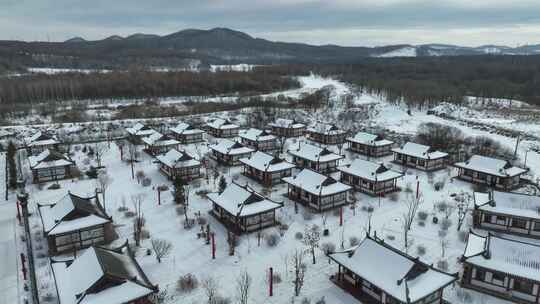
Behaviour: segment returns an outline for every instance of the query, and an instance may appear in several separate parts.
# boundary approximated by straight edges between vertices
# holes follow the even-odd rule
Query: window
[[[518,219],[514,218],[513,220],[512,218],[512,227],[522,229],[526,229],[527,223],[527,221],[522,219]]]
[[[525,293],[528,294],[533,294],[533,286],[534,286],[532,282],[519,279],[515,279],[514,282],[513,289],[519,292]]]
[[[499,216],[501,215],[497,216],[496,217],[496,224],[503,225],[507,224],[506,223],[506,217],[504,216]]]
[[[477,268],[476,271],[475,277],[473,277],[477,280],[481,281],[485,281],[486,277],[486,273],[485,270]]]
[[[490,215],[485,214],[483,219],[485,223],[491,223],[492,220],[492,216]]]
[[[492,283],[498,285],[502,286],[504,285],[505,275],[501,273],[493,273],[492,276]]]

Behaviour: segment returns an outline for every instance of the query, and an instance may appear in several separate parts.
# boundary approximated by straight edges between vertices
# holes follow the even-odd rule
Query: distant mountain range
[[[512,48],[505,46],[489,45],[477,47],[468,47],[440,44],[410,45],[392,45],[376,47],[347,47],[332,45],[324,45],[318,46],[301,43],[276,42],[253,37],[245,33],[225,28],[216,28],[208,30],[189,29],[162,36],[149,34],[137,33],[127,37],[113,36],[97,41],[89,41],[77,36],[62,42],[44,42],[0,41],[0,63],[28,67],[89,68],[124,68],[133,65],[159,67],[176,67],[193,66],[193,64],[226,64],[245,63],[262,64],[285,63],[348,63],[357,62],[372,57],[388,58],[393,57],[458,56],[485,55],[540,55],[540,45],[531,45]]]

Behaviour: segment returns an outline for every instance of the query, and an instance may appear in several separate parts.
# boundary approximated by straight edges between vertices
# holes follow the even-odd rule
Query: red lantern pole
[[[269,296],[272,297],[273,295],[273,269],[271,266],[269,269]]]
[[[344,208],[340,207],[339,214],[340,218],[339,216],[339,226],[343,226],[343,209]]]
[[[24,253],[22,253],[20,254],[21,258],[21,263],[22,269],[21,269],[23,274],[23,278],[26,282],[27,278],[27,270],[25,265],[26,259]]]
[[[158,201],[158,205],[161,205],[160,195],[160,191],[161,192],[159,187],[157,187]]]
[[[215,259],[216,257],[216,249],[215,234],[213,233],[211,233],[212,252],[212,259]]]
[[[419,197],[419,181],[417,181],[416,197],[417,201]]]
[[[18,201],[16,202],[17,212],[17,218],[19,222],[20,224],[21,222],[21,217],[20,202]]]

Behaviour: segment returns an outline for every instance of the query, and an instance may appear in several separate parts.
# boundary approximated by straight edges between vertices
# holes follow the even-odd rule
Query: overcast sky
[[[253,36],[272,40],[302,42],[314,44],[335,44],[353,46],[368,46],[407,43],[413,44],[432,43],[447,43],[474,46],[486,44],[505,44],[511,46],[540,43],[540,0],[320,0],[110,0],[0,0],[0,39],[37,40],[61,41],[76,36],[94,40],[101,39],[114,34],[124,36],[137,32],[165,34],[188,28],[201,28],[226,27],[246,32]]]

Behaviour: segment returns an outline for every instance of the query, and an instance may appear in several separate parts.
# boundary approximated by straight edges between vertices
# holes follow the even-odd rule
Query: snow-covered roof
[[[276,157],[260,151],[258,151],[247,158],[240,159],[240,162],[261,171],[266,172],[273,172],[285,170],[295,168],[295,165],[286,161],[286,160]]]
[[[41,169],[57,167],[72,165],[74,165],[74,161],[71,160],[68,156],[61,153],[53,150],[46,149],[37,155],[28,157],[29,164],[31,169]]]
[[[366,237],[359,245],[343,252],[337,252],[329,254],[330,258],[355,273],[359,276],[381,289],[386,293],[404,303],[413,303],[441,289],[456,281],[457,276],[440,271],[390,246],[383,241],[369,237]],[[407,301],[407,294],[409,298]]]
[[[288,151],[291,155],[303,158],[312,161],[323,162],[327,162],[337,160],[344,158],[344,156],[336,154],[337,153],[332,152],[326,148],[322,148],[309,144],[301,144],[299,149],[291,149]]]
[[[385,181],[394,179],[403,176],[403,173],[388,169],[388,168],[381,163],[377,163],[364,160],[360,159],[355,159],[352,163],[344,166],[339,167],[338,170],[364,179],[376,182],[377,181]]]
[[[207,123],[207,126],[214,129],[232,129],[239,128],[239,126],[230,122],[228,119],[217,118]]]
[[[254,128],[249,129],[239,133],[240,137],[248,140],[257,142],[268,141],[276,140],[276,136],[273,135],[266,132],[266,131]]]
[[[295,176],[287,177],[283,178],[282,180],[287,183],[300,188],[310,193],[318,196],[322,196],[335,194],[343,192],[348,191],[352,188],[348,185],[342,183],[338,181],[331,177],[328,177],[317,172],[313,171],[309,169],[304,169]]]
[[[152,134],[156,131],[145,125],[141,123],[136,123],[135,125],[129,128],[126,128],[126,132],[127,132],[132,135],[137,136],[148,136]]]
[[[38,132],[29,137],[25,139],[25,141],[29,147],[48,145],[52,145],[57,144],[59,143],[57,139],[53,136],[47,133],[46,133],[39,131]]]
[[[315,133],[318,133],[328,135],[335,135],[344,134],[347,132],[346,131],[339,128],[335,125],[334,124],[322,123],[316,123],[308,128],[307,127],[307,131]]]
[[[520,167],[512,166],[509,161],[495,158],[488,157],[477,155],[473,155],[468,161],[455,163],[454,166],[460,168],[467,169],[501,177],[507,177],[516,176],[527,172],[528,170]]]
[[[178,168],[198,166],[200,165],[200,161],[197,160],[187,153],[183,151],[181,152],[175,149],[171,149],[171,150],[164,154],[156,156],[157,160],[162,163],[168,167],[173,168]]]
[[[2,129],[0,129],[0,138],[9,137],[14,136],[16,134],[13,132],[8,130]]]
[[[181,122],[175,127],[170,129],[172,132],[180,135],[184,135],[199,134],[204,133],[204,131],[200,129],[195,128],[191,125],[187,123]]]
[[[111,218],[106,214],[96,197],[83,197],[68,193],[57,202],[53,204],[42,205],[38,205],[44,231],[48,235],[55,235],[87,228],[111,222]]]
[[[273,201],[265,197],[248,186],[241,186],[233,182],[234,183],[229,184],[222,193],[211,193],[207,195],[210,200],[221,207],[234,216],[241,217],[253,215],[283,207],[283,203]]]
[[[540,197],[526,194],[494,191],[490,193],[474,192],[474,198],[475,208],[485,211],[494,213],[511,215],[520,217],[524,217],[536,219],[540,219]]]
[[[84,251],[80,256],[73,260],[63,261],[51,260],[51,265],[54,275],[59,296],[59,304],[118,304],[127,303],[154,293],[156,289],[149,281],[135,259],[127,243],[121,247],[114,249],[109,249],[95,246]],[[105,289],[94,287],[99,280],[103,284],[99,286],[107,286]]]
[[[364,132],[359,132],[353,137],[351,137],[347,138],[348,141],[365,145],[374,146],[381,146],[392,145],[394,141],[387,140],[382,138],[381,136],[368,133]]]
[[[256,151],[253,149],[245,146],[238,142],[229,140],[227,139],[221,139],[217,144],[211,145],[210,144],[209,149],[214,150],[220,153],[227,155],[234,155],[250,153]]]
[[[306,127],[306,125],[301,123],[299,123],[293,120],[288,119],[278,118],[273,122],[269,124],[269,126],[283,128],[291,128],[295,129],[302,128]]]
[[[540,282],[540,247],[539,245],[497,236],[489,233],[485,237],[471,231],[468,236],[468,240],[465,251],[463,256],[463,260],[470,264],[489,269]]]
[[[180,142],[174,139],[168,137],[158,132],[153,131],[155,132],[150,135],[151,136],[143,137],[141,140],[146,144],[150,146],[167,146],[176,145],[180,144]]]
[[[423,159],[437,159],[447,157],[448,155],[447,153],[438,151],[434,151],[431,147],[411,142],[407,142],[403,147],[397,148],[392,149],[392,151],[398,153],[407,155]]]

